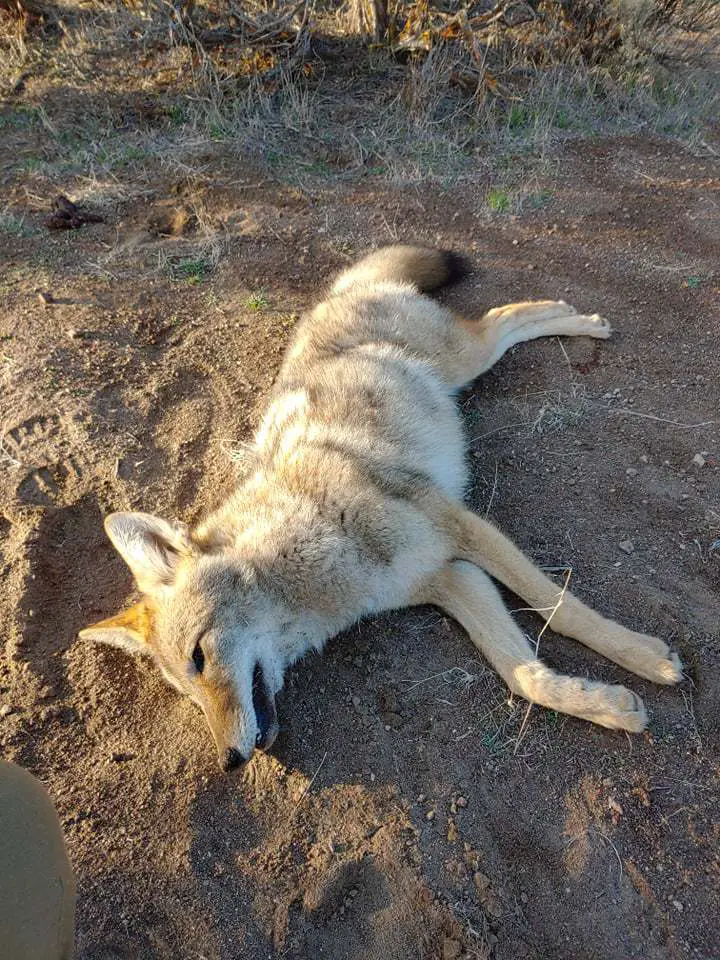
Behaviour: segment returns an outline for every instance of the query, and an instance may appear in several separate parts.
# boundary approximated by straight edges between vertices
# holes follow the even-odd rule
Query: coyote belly
[[[592,611],[566,591],[558,606],[559,589],[500,532],[462,506],[466,475],[462,425],[453,397],[457,390],[493,365],[512,344],[547,335],[609,337],[610,325],[598,316],[581,315],[563,302],[518,303],[491,310],[477,321],[464,320],[425,295],[458,277],[464,265],[455,254],[417,246],[397,246],[375,252],[338,277],[327,298],[303,319],[288,350],[267,411],[248,454],[242,482],[224,504],[196,528],[143,513],[114,513],[105,520],[107,533],[135,577],[142,599],[128,610],[84,630],[80,635],[152,657],[168,681],[198,704],[205,714],[224,770],[242,766],[256,748],[268,749],[278,732],[275,698],[288,666],[366,614],[413,604],[434,603],[455,618],[516,694],[548,707],[613,728],[640,731],[647,721],[641,699],[625,688],[558,674],[542,663],[512,620],[490,578],[498,579],[552,621],[552,626],[639,675],[661,683],[675,683],[681,676],[679,660],[660,639],[632,632]]]

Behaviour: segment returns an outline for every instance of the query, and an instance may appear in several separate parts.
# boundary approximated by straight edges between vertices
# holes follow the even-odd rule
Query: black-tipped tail
[[[469,260],[463,255],[455,251],[449,250],[442,250],[440,252],[444,258],[447,277],[442,286],[450,285],[461,280],[470,273],[472,268]]]
[[[335,294],[342,293],[359,284],[368,284],[392,281],[411,284],[423,292],[435,291],[462,278],[470,271],[468,260],[456,252],[415,245],[396,245],[382,248],[371,253],[340,275],[331,289]]]

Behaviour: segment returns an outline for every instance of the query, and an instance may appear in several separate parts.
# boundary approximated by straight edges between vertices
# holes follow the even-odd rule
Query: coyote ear
[[[105,529],[111,541],[130,568],[141,591],[149,593],[164,585],[169,585],[174,581],[179,560],[192,552],[192,545],[187,525],[178,521],[171,523],[154,516],[142,513],[113,513],[105,519]]]
[[[113,617],[100,621],[93,625],[80,631],[78,636],[83,640],[87,640],[117,646],[132,654],[150,654],[151,616],[145,603],[141,602]]]

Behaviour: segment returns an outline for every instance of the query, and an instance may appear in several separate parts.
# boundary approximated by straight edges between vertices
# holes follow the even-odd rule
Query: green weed
[[[509,193],[505,190],[498,188],[493,188],[488,192],[487,201],[488,206],[494,213],[502,213],[507,212],[510,208],[511,202]]]
[[[267,308],[269,305],[269,300],[268,300],[264,290],[260,290],[250,295],[245,304],[248,309],[252,311],[257,312]]]
[[[187,258],[175,261],[170,264],[170,272],[173,279],[184,281],[192,285],[196,285],[202,282],[207,276],[210,270],[210,266],[207,260],[201,258]]]

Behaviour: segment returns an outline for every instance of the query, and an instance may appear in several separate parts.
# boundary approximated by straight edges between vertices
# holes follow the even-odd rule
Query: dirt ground
[[[209,152],[204,185],[160,176],[140,198],[103,209],[105,222],[54,232],[44,226],[51,200],[13,187],[9,199],[24,216],[22,231],[1,237],[0,385],[0,611],[6,647],[0,666],[0,740],[3,755],[28,767],[47,784],[58,808],[79,885],[77,955],[81,958],[248,958],[586,960],[720,957],[720,815],[719,802],[720,549],[720,404],[717,351],[720,176],[717,160],[660,140],[615,138],[569,146],[525,213],[489,213],[481,177],[473,187],[395,186],[376,180],[291,186]],[[205,722],[146,663],[78,641],[77,630],[125,605],[133,592],[130,575],[103,535],[102,518],[110,510],[138,508],[195,521],[216,504],[233,483],[232,449],[252,435],[291,327],[332,274],[367,247],[400,239],[427,241],[466,252],[477,270],[445,298],[468,315],[523,297],[557,297],[610,318],[617,332],[609,342],[545,340],[516,348],[462,397],[474,477],[468,498],[544,566],[571,569],[572,588],[606,615],[669,640],[682,656],[687,678],[674,690],[646,683],[548,630],[540,652],[553,666],[630,686],[644,697],[652,722],[643,736],[611,732],[513,700],[458,627],[429,607],[365,622],[292,671],[280,700],[281,736],[271,755],[257,755],[244,777],[221,776]],[[215,270],[195,269],[182,260],[193,221],[172,211],[202,209],[223,242]],[[532,638],[538,637],[539,618],[525,611],[517,615]]]

